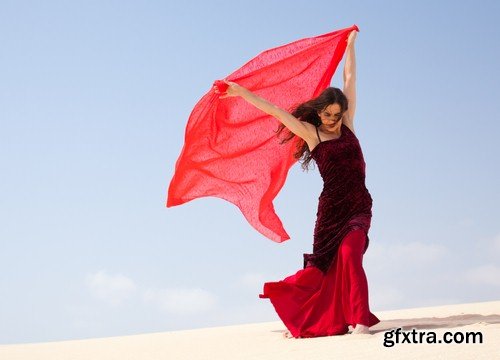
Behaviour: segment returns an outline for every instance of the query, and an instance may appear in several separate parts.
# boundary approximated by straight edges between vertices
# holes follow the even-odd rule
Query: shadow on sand
[[[429,329],[452,328],[476,324],[480,323],[484,325],[489,324],[495,324],[500,323],[500,315],[494,314],[490,315],[472,314],[464,314],[462,315],[456,315],[445,317],[428,317],[408,319],[401,319],[383,320],[378,324],[370,328],[370,333],[373,334],[396,328],[400,328],[405,331],[413,329]]]
[[[475,324],[481,324],[483,325],[500,323],[500,315],[494,314],[490,315],[472,314],[465,314],[461,315],[456,315],[445,317],[427,317],[407,319],[403,319],[381,320],[381,322],[374,326],[370,327],[370,333],[371,335],[387,331],[393,329],[400,328],[404,331],[410,331],[413,329],[432,329],[453,328]],[[286,330],[279,329],[281,330],[272,330],[272,332],[285,333]],[[343,335],[349,335],[349,333]]]

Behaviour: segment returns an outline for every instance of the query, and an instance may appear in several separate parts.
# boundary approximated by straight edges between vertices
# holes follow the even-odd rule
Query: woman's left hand
[[[347,42],[348,45],[354,44],[357,34],[357,31],[356,30],[352,30],[348,37]]]

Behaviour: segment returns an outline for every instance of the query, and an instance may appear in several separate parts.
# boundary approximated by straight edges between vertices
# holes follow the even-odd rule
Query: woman
[[[314,159],[318,165],[324,184],[319,200],[317,216],[314,233],[313,254],[304,254],[304,268],[281,281],[265,283],[262,298],[269,298],[289,331],[285,333],[285,337],[311,337],[346,334],[349,325],[354,328],[353,333],[369,333],[368,328],[381,321],[369,311],[367,279],[362,266],[362,258],[368,246],[368,232],[371,221],[372,199],[365,185],[365,164],[359,142],[355,135],[353,123],[356,101],[355,84],[356,76],[354,43],[357,31],[352,31],[347,40],[346,58],[344,70],[344,91],[331,87],[324,90],[318,97],[301,104],[291,113],[280,108],[233,82],[225,81],[228,86],[226,91],[220,98],[240,96],[253,105],[281,121],[280,132],[285,127],[291,132],[286,141],[297,135],[302,139],[295,157],[304,159],[302,166],[306,169],[310,160]],[[221,93],[215,88],[216,93]]]

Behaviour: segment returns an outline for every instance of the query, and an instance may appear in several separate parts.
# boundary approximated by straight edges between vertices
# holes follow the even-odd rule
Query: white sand
[[[160,359],[164,360],[179,359],[208,359],[212,360],[267,359],[271,360],[286,359],[314,360],[321,359],[500,359],[500,301],[484,302],[378,312],[374,312],[382,322],[370,328],[371,334],[334,336],[304,339],[285,339],[282,333],[286,330],[281,321],[241,325],[104,338],[27,344],[0,345],[0,359],[5,360],[29,359],[46,360],[77,360],[81,359],[92,360]],[[445,332],[482,332],[483,343],[428,344],[424,342],[416,343],[411,332],[414,327],[416,332],[433,331],[439,341]],[[391,347],[384,347],[384,332],[399,327],[409,335],[410,343],[400,343],[404,336],[400,335],[400,342]]]

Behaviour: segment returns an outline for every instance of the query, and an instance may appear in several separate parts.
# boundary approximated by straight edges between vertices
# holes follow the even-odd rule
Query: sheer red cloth
[[[281,139],[275,134],[280,122],[237,96],[220,99],[212,88],[197,103],[191,113],[186,128],[184,145],[175,166],[175,171],[169,186],[166,207],[180,205],[196,198],[210,196],[222,198],[236,205],[254,228],[269,239],[280,242],[290,239],[274,209],[273,200],[281,189],[291,166],[297,161],[293,156],[297,143],[304,140],[297,137],[284,144],[280,144]],[[243,86],[279,107],[289,111],[295,106],[319,95],[330,83],[334,73],[345,52],[349,33],[354,30],[359,31],[357,25],[314,37],[306,38],[262,52],[226,78]],[[224,89],[220,81],[215,81],[214,85]]]

